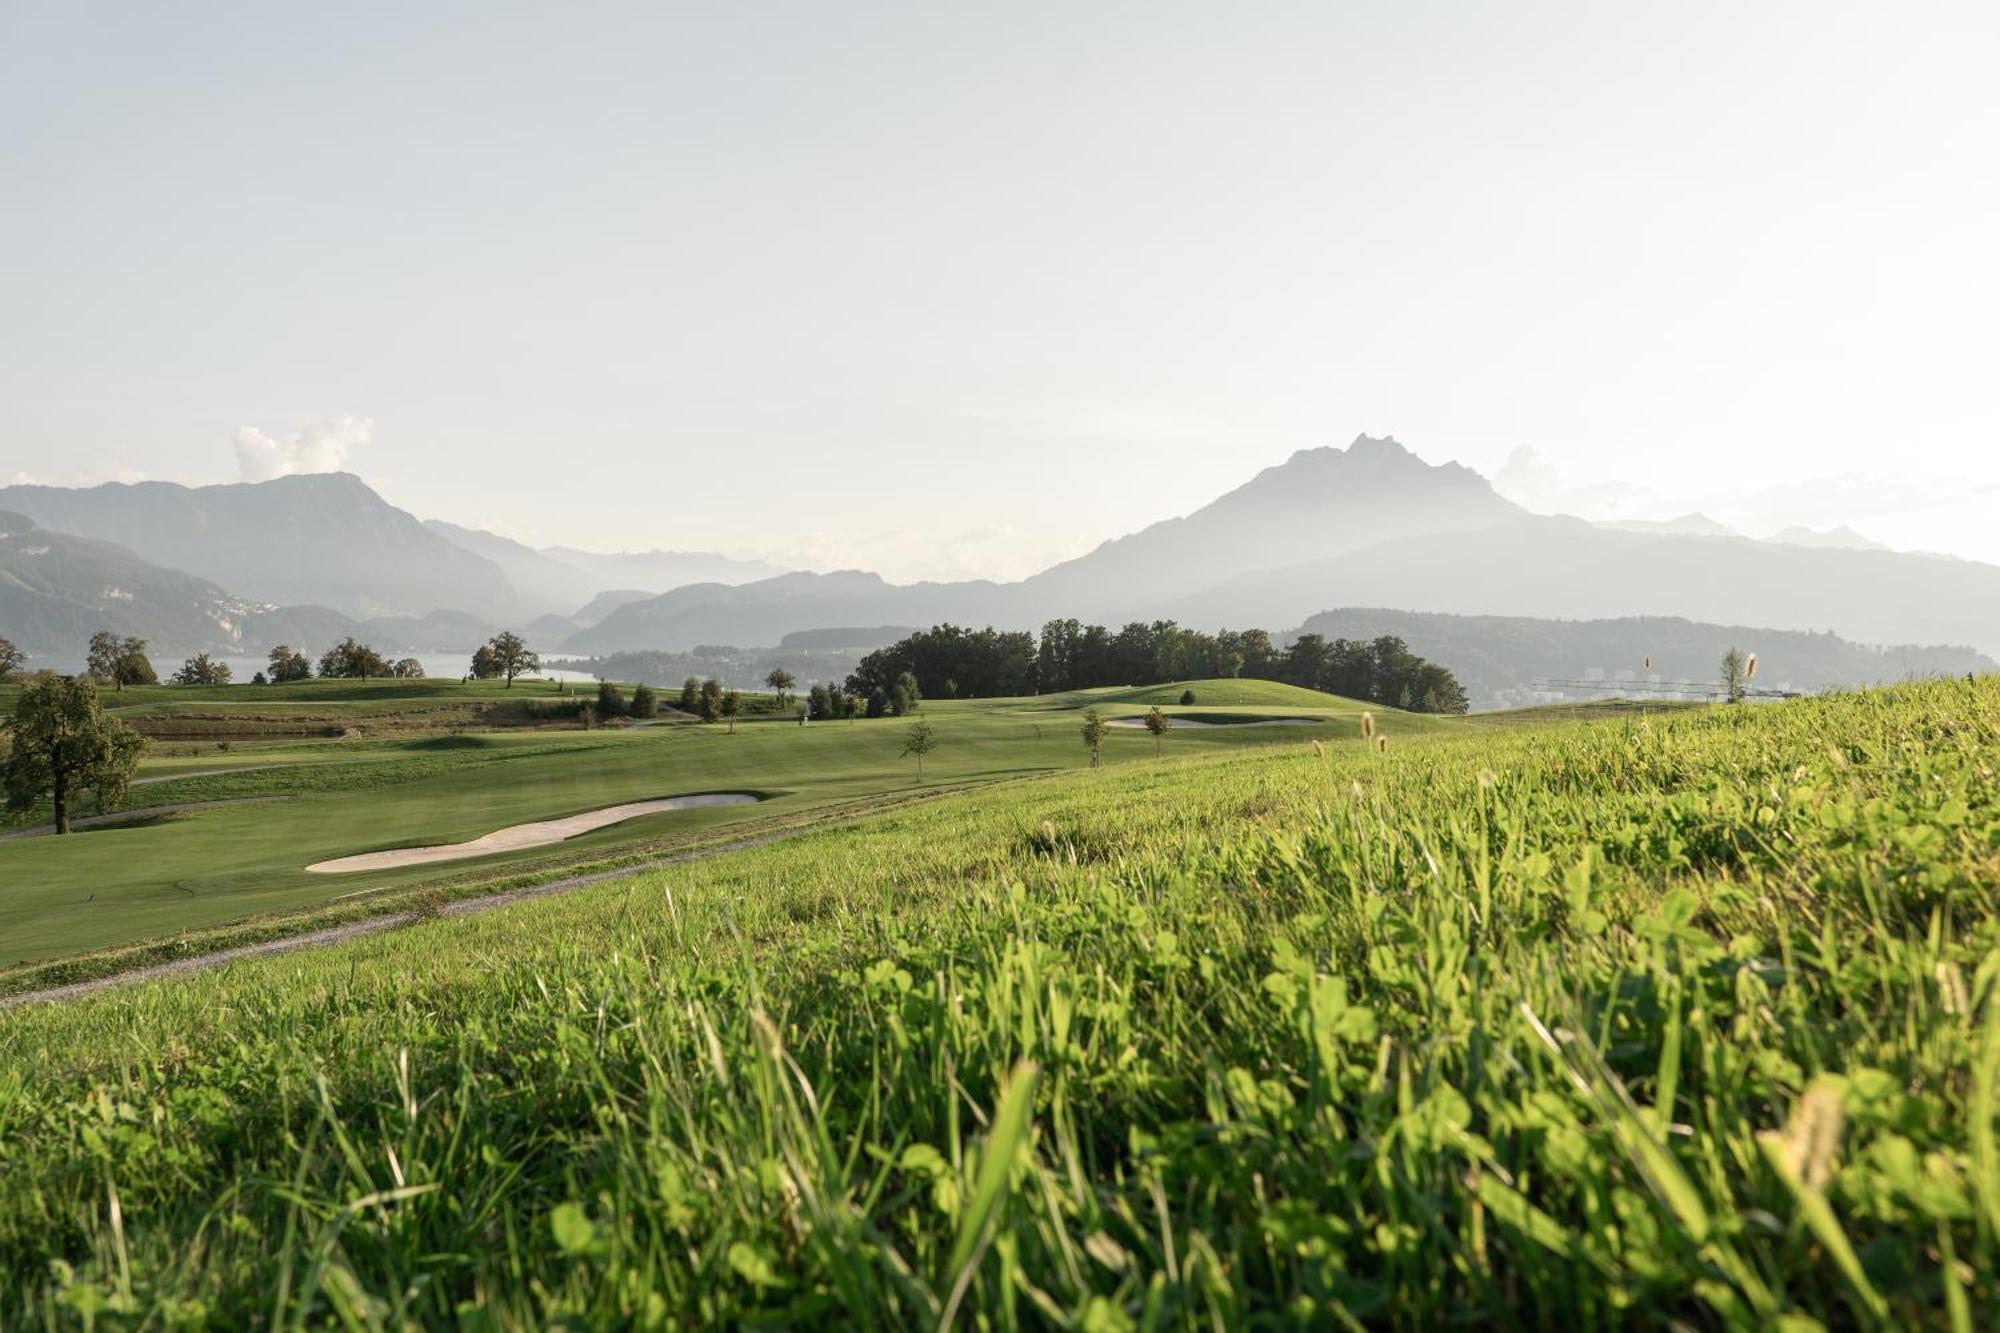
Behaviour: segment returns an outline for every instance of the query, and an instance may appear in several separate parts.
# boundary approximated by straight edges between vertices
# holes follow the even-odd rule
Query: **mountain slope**
[[[584,597],[609,589],[637,588],[659,593],[695,583],[738,585],[775,576],[787,571],[763,561],[739,559],[712,552],[654,550],[642,552],[601,553],[559,546],[542,549],[542,554],[582,570],[594,580]],[[567,605],[576,606],[584,598],[575,598]]]
[[[30,665],[72,669],[80,663],[89,637],[100,630],[144,638],[161,657],[199,652],[233,652],[249,605],[206,580],[149,564],[120,546],[38,528],[26,515],[0,511],[0,636],[13,642],[30,656]]]
[[[1647,535],[1605,530],[1574,518],[1536,517],[1503,529],[1399,539],[1339,557],[1229,582],[1141,609],[1147,618],[1170,617],[1195,626],[1289,624],[1330,605],[1390,606],[1418,611],[1592,619],[1644,614],[1788,630],[1830,630],[1852,641],[1882,644],[1968,644],[1986,653],[2000,653],[2000,567],[1946,558],[1881,551],[1812,548],[1735,538]]]
[[[702,645],[769,646],[794,631],[835,625],[928,624],[944,619],[979,620],[1002,618],[1012,601],[1008,586],[984,582],[892,585],[871,572],[845,571],[828,574],[796,572],[735,587],[714,583],[686,586],[657,597],[620,606],[564,643],[565,652],[588,654],[651,650],[683,651]]]
[[[325,604],[351,616],[420,615],[444,606],[501,618],[515,611],[516,593],[499,566],[448,541],[347,473],[283,477],[262,483],[196,487],[160,482],[112,483],[81,490],[22,485],[0,489],[0,509],[22,512],[46,529],[120,543],[147,562],[186,571],[261,602]]]
[[[529,546],[494,533],[428,518],[422,526],[458,547],[495,564],[505,574],[519,596],[516,614],[524,617],[566,612],[597,590],[597,579],[578,567]]]
[[[1403,638],[1413,652],[1451,668],[1478,709],[1530,703],[1537,678],[1581,678],[1596,670],[1608,677],[1708,682],[1716,678],[1722,653],[1731,646],[1760,654],[1760,684],[1810,691],[1897,681],[1913,677],[1993,672],[1996,662],[1966,647],[1866,647],[1829,634],[1697,622],[1676,616],[1580,620],[1484,615],[1472,616],[1366,608],[1345,608],[1312,615],[1297,630],[1330,638],[1370,639],[1387,634]]]

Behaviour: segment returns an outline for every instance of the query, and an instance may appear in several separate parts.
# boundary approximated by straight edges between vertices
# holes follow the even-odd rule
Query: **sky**
[[[547,544],[759,552],[790,565],[873,568],[895,578],[1019,575],[1205,501],[1298,449],[1390,433],[1428,459],[1464,461],[1534,507],[1606,518],[1667,518],[1697,508],[1750,533],[1846,523],[1887,544],[2000,561],[2000,7],[1987,3],[1084,5],[123,5],[0,1],[0,480],[218,482],[345,467],[406,509]]]

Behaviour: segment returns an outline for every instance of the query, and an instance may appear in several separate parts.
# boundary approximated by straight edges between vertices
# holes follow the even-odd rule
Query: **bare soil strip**
[[[308,872],[325,874],[389,870],[470,858],[555,844],[594,830],[650,814],[705,807],[750,804],[763,798],[745,793],[709,793],[622,804],[554,820],[525,823],[504,828],[467,842],[364,853],[317,862],[305,867]]]

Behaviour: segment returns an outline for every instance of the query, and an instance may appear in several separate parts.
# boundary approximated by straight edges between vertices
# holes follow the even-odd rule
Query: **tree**
[[[269,666],[268,678],[271,683],[287,683],[310,679],[312,675],[312,664],[304,653],[296,651],[288,645],[281,644],[271,650],[267,658]]]
[[[622,693],[615,684],[609,681],[599,681],[596,704],[596,712],[599,717],[606,720],[627,714],[627,705]]]
[[[841,711],[845,718],[851,723],[863,710],[865,706],[864,702],[858,694],[846,693],[841,696]]]
[[[120,691],[126,685],[156,684],[157,677],[146,653],[147,641],[138,638],[117,636],[105,630],[92,635],[88,648],[86,673],[98,683],[115,685]]]
[[[914,755],[917,761],[917,778],[920,784],[924,780],[923,765],[925,756],[936,748],[937,743],[934,731],[930,723],[920,721],[910,726],[905,734],[901,754]]]
[[[0,637],[0,680],[5,680],[21,669],[26,660],[25,654],[12,642]]]
[[[470,672],[474,680],[489,680],[500,677],[501,670],[497,659],[490,645],[483,645],[473,653],[470,665]]]
[[[817,720],[830,718],[837,715],[832,695],[826,683],[813,684],[808,694],[807,711],[808,717]]]
[[[1085,710],[1082,731],[1083,739],[1090,752],[1092,769],[1101,765],[1102,746],[1108,731],[1108,725],[1096,708],[1090,708]]]
[[[1164,737],[1171,726],[1171,721],[1160,707],[1154,706],[1143,718],[1144,727],[1153,735],[1156,745],[1156,758],[1161,755]]]
[[[407,657],[397,661],[389,667],[388,674],[394,678],[409,680],[423,679],[424,675],[423,665],[417,658]]]
[[[889,714],[891,702],[887,691],[878,687],[869,693],[865,708],[866,716],[870,718],[878,718]]]
[[[658,705],[656,693],[649,685],[642,683],[636,686],[630,700],[629,714],[633,719],[644,720],[655,718],[658,713]]]
[[[113,809],[120,803],[145,745],[144,739],[102,712],[95,682],[88,676],[63,678],[44,671],[33,678],[16,699],[9,752],[0,771],[9,811],[28,811],[44,796],[51,798],[56,833],[70,832],[70,802],[80,791],[93,790],[99,810]]]
[[[185,660],[184,665],[172,676],[172,683],[185,686],[204,686],[227,685],[232,681],[232,671],[226,663],[214,660],[205,652]]]
[[[796,682],[794,675],[783,668],[775,668],[766,675],[765,685],[775,694],[779,712],[786,711],[792,701],[791,691]]]
[[[899,676],[891,690],[890,701],[892,714],[898,717],[908,716],[918,710],[922,696],[916,676],[907,670]]]
[[[734,734],[735,719],[743,710],[743,697],[739,691],[732,689],[725,692],[720,700],[719,711],[727,721],[729,734]]]
[[[540,670],[540,659],[519,636],[510,631],[504,631],[490,640],[486,646],[491,651],[497,674],[504,677],[508,689],[517,675]]]
[[[713,676],[701,682],[695,710],[704,722],[714,722],[721,714],[724,692],[719,680]]]
[[[323,654],[318,667],[318,674],[325,679],[367,679],[389,675],[389,665],[371,646],[359,643],[350,636]]]
[[[1727,704],[1739,704],[1746,695],[1749,676],[1746,656],[1738,649],[1732,645],[1726,651],[1721,661],[1720,676]]]
[[[691,714],[697,713],[702,692],[702,683],[695,675],[690,675],[685,678],[679,695],[678,708],[683,712]]]
[[[1185,689],[1180,697],[1179,703],[1183,706],[1193,706],[1196,702],[1196,697],[1195,692],[1191,689]]]

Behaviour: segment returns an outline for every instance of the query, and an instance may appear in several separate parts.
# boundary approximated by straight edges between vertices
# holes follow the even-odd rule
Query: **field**
[[[1011,779],[712,860],[328,949],[7,1013],[0,1023],[0,1322],[7,1326],[680,1327],[696,1324],[1048,1327],[1978,1328],[2000,1307],[2000,680],[1747,707],[1508,728],[1440,729],[1387,750],[1283,738],[1237,749],[1127,738],[1114,768]],[[1036,760],[996,733],[986,765]]]
[[[850,816],[901,795],[1086,764],[1076,708],[1037,700],[939,701],[923,708],[940,739],[920,786],[913,761],[899,752],[908,723],[892,719],[809,724],[758,718],[727,728],[681,723],[585,731],[574,725],[479,725],[465,710],[572,704],[581,696],[549,697],[549,686],[329,681],[297,686],[130,690],[105,696],[121,720],[158,731],[164,718],[200,719],[203,740],[156,739],[127,805],[131,819],[55,837],[0,840],[0,862],[10,886],[0,906],[0,992],[49,975],[45,960],[165,938],[176,954],[199,944],[183,936],[251,918],[294,915],[333,903],[353,912],[420,885],[464,895],[500,881],[655,855],[731,829],[749,834],[818,814]],[[304,869],[317,860],[382,849],[462,841],[507,826],[660,797],[719,791],[749,791],[769,798],[756,806],[650,815],[552,847],[440,867],[328,877]],[[1291,689],[1324,725],[1291,735],[1355,736],[1358,704]],[[1214,728],[1174,734],[1175,752],[1270,742],[1267,731]],[[1107,763],[1151,759],[1151,738],[1117,731],[1106,742]],[[1413,735],[1437,721],[1379,711],[1384,728]],[[1107,717],[1141,711],[1136,704],[1105,703]],[[79,975],[73,963],[53,975]]]

